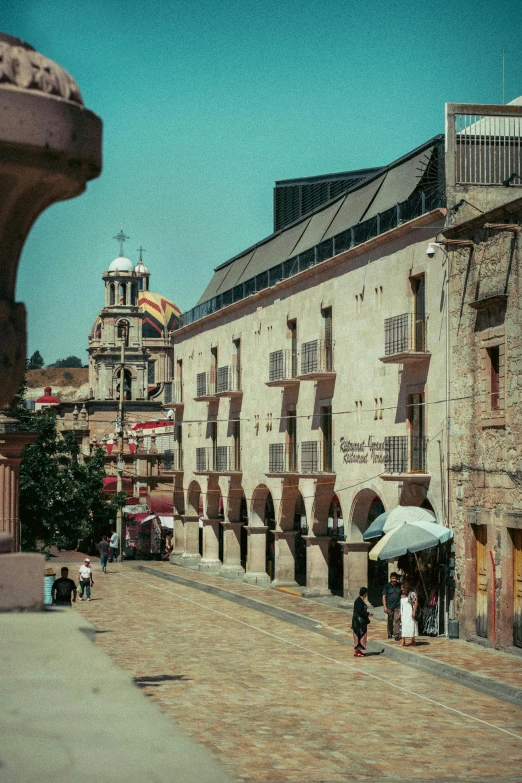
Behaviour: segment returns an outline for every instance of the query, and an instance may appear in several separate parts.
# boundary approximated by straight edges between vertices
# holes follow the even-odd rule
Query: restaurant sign
[[[369,463],[376,464],[384,464],[384,456],[385,446],[384,441],[377,441],[370,435],[366,441],[360,441],[356,442],[347,440],[343,437],[340,438],[340,450],[343,456],[343,462],[347,464],[350,463],[358,463],[365,464]]]

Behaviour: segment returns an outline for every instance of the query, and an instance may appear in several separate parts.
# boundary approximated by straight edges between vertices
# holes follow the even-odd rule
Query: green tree
[[[58,359],[54,364],[46,365],[50,368],[82,368],[83,366],[82,360],[76,356],[70,356],[64,359]]]
[[[35,443],[24,448],[20,472],[20,508],[21,542],[23,550],[36,550],[41,544],[45,547],[55,544],[65,548],[80,538],[95,536],[114,521],[118,505],[125,503],[125,496],[123,492],[108,501],[103,493],[104,457],[102,449],[97,448],[84,465],[79,458],[79,449],[73,432],[67,432],[62,435],[57,432],[54,418],[46,414],[34,416],[38,435]]]
[[[27,369],[31,370],[35,369],[39,369],[43,368],[44,364],[44,360],[39,351],[35,351],[30,358],[27,363]]]

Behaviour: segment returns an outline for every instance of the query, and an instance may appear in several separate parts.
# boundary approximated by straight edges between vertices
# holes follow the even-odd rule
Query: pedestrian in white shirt
[[[110,539],[109,560],[110,563],[117,562],[119,546],[119,536],[117,532],[113,531]]]
[[[84,591],[86,592],[87,600],[91,601],[91,588],[93,585],[93,572],[90,563],[90,559],[86,556],[84,563],[79,569],[80,583],[80,601],[84,601]]]

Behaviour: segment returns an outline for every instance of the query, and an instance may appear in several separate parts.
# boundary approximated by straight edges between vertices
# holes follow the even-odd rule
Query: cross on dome
[[[120,242],[120,256],[123,256],[123,245],[125,241],[129,239],[129,237],[124,234],[123,229],[124,228],[121,228],[120,233],[112,238]]]
[[[142,254],[143,252],[147,252],[140,244],[140,248],[137,249],[137,250],[140,254],[139,261],[142,262]]]

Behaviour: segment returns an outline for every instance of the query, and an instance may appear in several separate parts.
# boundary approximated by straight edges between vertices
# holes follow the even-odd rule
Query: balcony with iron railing
[[[287,444],[281,443],[269,444],[269,462],[267,475],[277,475],[296,474],[306,476],[329,473],[333,473],[333,451],[332,444],[325,445],[320,441],[302,441],[299,447],[295,444]]]
[[[425,438],[413,438],[409,436],[393,436],[384,438],[384,473],[380,477],[385,480],[402,480],[408,477],[420,479],[429,477],[427,469],[427,443]]]
[[[333,362],[333,343],[322,340],[317,339],[301,344],[300,355],[299,380],[317,380],[334,378],[335,374]]]
[[[217,375],[216,396],[221,397],[236,397],[242,395],[241,384],[241,377],[240,370],[234,366],[224,366],[218,368]]]
[[[298,360],[297,353],[289,349],[283,349],[269,353],[269,379],[266,383],[267,386],[276,386],[285,387],[299,385],[299,379],[297,378],[298,368]]]
[[[407,313],[385,319],[384,326],[385,348],[385,355],[380,357],[380,361],[384,363],[408,363],[428,360],[431,355],[427,348],[427,318],[415,318],[414,313]]]
[[[164,404],[174,408],[184,406],[183,395],[183,385],[181,381],[177,380],[173,380],[164,384]]]
[[[200,447],[196,448],[196,473],[216,473],[222,475],[241,472],[240,460],[240,456],[235,448],[231,446],[212,446],[210,447]]]
[[[181,472],[183,471],[183,450],[179,448],[177,449],[166,449],[162,456],[162,463],[160,467],[162,473]]]
[[[197,401],[208,401],[216,399],[216,372],[211,370],[210,372],[206,372],[198,373],[196,377],[196,394],[194,398]]]

